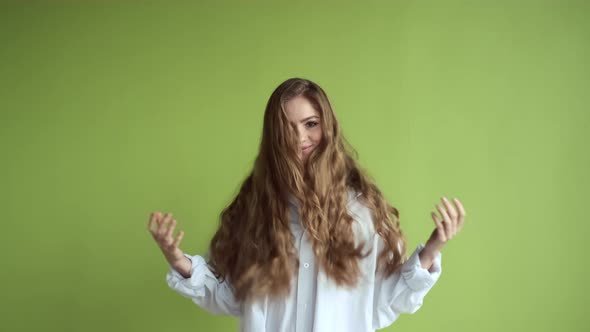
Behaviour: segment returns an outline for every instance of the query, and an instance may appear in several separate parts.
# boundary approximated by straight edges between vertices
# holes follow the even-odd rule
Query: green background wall
[[[186,234],[181,247],[186,252],[203,254],[218,223],[218,213],[228,203],[252,165],[260,138],[264,107],[274,87],[289,77],[306,77],[320,84],[330,97],[346,136],[359,152],[361,162],[400,212],[411,251],[430,234],[433,224],[430,214],[442,195],[461,198],[468,212],[466,227],[443,251],[443,274],[417,313],[403,316],[387,331],[583,331],[587,320],[588,266],[584,244],[590,232],[588,217],[589,177],[590,3],[583,1],[412,1],[358,3],[226,1],[214,5],[189,2],[70,2],[4,2],[0,7],[0,120],[2,233],[1,322],[12,331],[236,331],[237,319],[210,315],[167,287],[164,277],[169,268],[145,227],[151,210],[172,211]]]

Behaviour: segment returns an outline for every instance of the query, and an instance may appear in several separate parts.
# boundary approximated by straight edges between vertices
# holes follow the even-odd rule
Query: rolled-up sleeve
[[[196,255],[192,256],[185,253],[185,257],[189,258],[192,263],[190,278],[185,278],[176,270],[171,265],[166,277],[168,286],[182,295],[191,299],[195,304],[213,314],[239,316],[242,314],[241,303],[235,299],[230,285],[227,280],[220,282],[209,268],[205,260],[202,256]]]
[[[422,306],[424,297],[434,285],[439,278],[442,271],[442,254],[439,252],[432,265],[428,270],[423,268],[420,263],[419,254],[423,249],[424,245],[420,244],[406,262],[394,273],[386,278],[382,278],[382,273],[378,273],[375,277],[374,312],[373,321],[374,329],[378,329],[386,327],[390,325],[403,313],[414,313]]]

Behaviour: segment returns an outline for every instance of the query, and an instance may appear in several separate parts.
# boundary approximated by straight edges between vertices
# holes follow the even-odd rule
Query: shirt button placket
[[[313,253],[311,249],[311,245],[307,242],[307,237],[304,231],[303,233],[300,242],[299,258],[301,263],[299,268],[298,275],[297,300],[296,309],[297,311],[296,332],[308,332],[311,328],[311,316],[307,311],[309,302],[315,300],[311,298],[311,293],[313,282],[313,272],[310,268],[313,257]]]

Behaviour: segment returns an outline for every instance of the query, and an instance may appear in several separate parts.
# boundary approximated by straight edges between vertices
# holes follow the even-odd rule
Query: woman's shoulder
[[[362,192],[357,191],[353,189],[348,189],[348,202],[347,206],[349,210],[356,211],[370,211],[370,210],[366,204],[364,203],[363,196]]]

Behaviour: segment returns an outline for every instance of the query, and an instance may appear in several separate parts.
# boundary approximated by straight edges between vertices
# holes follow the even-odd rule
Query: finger
[[[449,202],[447,198],[443,196],[441,199],[446,208],[447,212],[451,219],[451,225],[452,235],[456,234],[457,230],[457,212],[450,202]]]
[[[447,238],[449,241],[452,237],[452,227],[451,223],[452,221],[446,211],[441,205],[437,204],[436,208],[440,213],[443,218],[445,226],[445,234]]]
[[[457,221],[458,229],[459,230],[461,230],[462,226],[463,226],[464,220],[466,216],[466,212],[463,206],[460,201],[456,198],[452,199],[457,206],[459,211],[458,222]]]
[[[160,226],[158,230],[158,234],[160,235],[164,235],[168,227],[168,223],[171,219],[172,215],[172,213],[168,213],[163,217],[165,218],[161,221]]]
[[[456,219],[458,213],[457,212],[453,205],[449,202],[447,198],[443,196],[441,199],[442,202],[445,206],[448,212],[448,214],[451,218]]]
[[[156,227],[156,231],[159,229],[163,216],[161,212],[157,211],[155,214],[156,224],[155,229]]]
[[[432,211],[431,215],[435,223],[437,228],[438,234],[442,241],[445,242],[447,241],[443,224],[443,222],[434,211],[433,213]]]
[[[165,233],[165,238],[168,239],[172,240],[172,237],[174,229],[176,225],[176,220],[174,219],[170,222],[170,226],[167,230],[166,235]]]
[[[173,243],[173,247],[175,248],[179,247],[179,245],[184,235],[184,232],[181,230],[180,230],[177,235]]]
[[[155,211],[157,212],[152,212],[150,215],[150,220],[148,224],[148,228],[152,234],[153,235],[155,235],[156,232],[160,226],[160,218],[162,217],[162,213],[161,215],[160,211]]]
[[[148,224],[148,230],[153,234],[157,228],[157,218],[155,213],[153,211],[150,215],[150,216]]]

